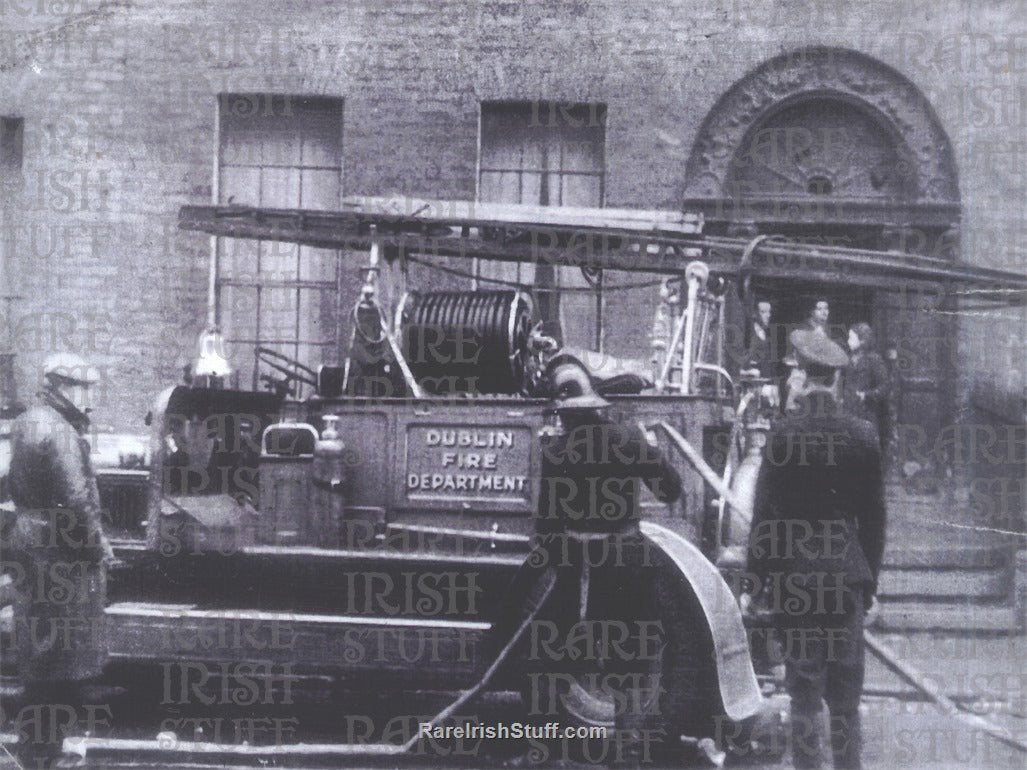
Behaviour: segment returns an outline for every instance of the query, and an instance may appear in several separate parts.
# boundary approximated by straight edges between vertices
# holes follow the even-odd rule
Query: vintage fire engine
[[[158,666],[174,661],[229,669],[241,661],[258,661],[274,676],[325,676],[356,690],[417,681],[417,688],[481,691],[482,641],[501,616],[507,589],[531,552],[540,462],[539,432],[556,428],[539,385],[540,371],[561,346],[538,326],[530,292],[515,288],[427,291],[409,284],[410,263],[502,262],[648,274],[659,301],[649,349],[632,361],[581,352],[619,421],[642,424],[682,472],[685,492],[673,505],[644,500],[642,528],[659,568],[665,641],[639,691],[668,745],[739,736],[735,726],[751,723],[764,701],[756,671],[763,662],[738,609],[751,498],[768,411],[768,381],[729,372],[724,350],[724,298],[764,274],[813,280],[903,281],[924,286],[968,285],[985,294],[1011,277],[927,258],[759,239],[705,237],[700,218],[677,212],[501,206],[465,202],[353,198],[337,212],[186,206],[180,212],[180,228],[221,236],[367,252],[361,294],[352,312],[353,339],[335,366],[295,360],[268,346],[254,349],[266,390],[242,390],[234,384],[215,325],[208,329],[191,382],[165,390],[151,415],[150,466],[136,537],[117,540],[116,550],[127,566],[111,575],[108,613],[114,662]],[[515,648],[487,687],[524,692],[530,713],[570,724],[613,726],[616,703],[597,670],[549,680]],[[602,617],[602,597],[590,596],[581,618]],[[172,747],[187,753],[200,745],[183,740]]]

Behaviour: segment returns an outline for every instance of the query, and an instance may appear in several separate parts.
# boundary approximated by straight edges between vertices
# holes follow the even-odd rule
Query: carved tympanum
[[[733,85],[714,106],[701,128],[688,162],[685,197],[757,198],[823,196],[863,200],[894,200],[909,204],[959,203],[958,183],[951,146],[930,105],[915,86],[889,66],[854,51],[832,48],[807,48],[771,59]]]

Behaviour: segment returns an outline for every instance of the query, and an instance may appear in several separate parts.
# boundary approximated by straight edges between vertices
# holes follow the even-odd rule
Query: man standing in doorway
[[[828,329],[828,323],[830,315],[830,307],[829,302],[825,299],[820,297],[815,300],[808,317],[801,328],[818,333],[826,337],[830,337]]]
[[[756,314],[750,329],[750,339],[746,355],[745,368],[758,370],[761,377],[772,378],[776,376],[776,367],[773,359],[774,347],[771,335],[770,324],[772,313],[772,303],[768,300],[759,300],[756,304]]]
[[[882,357],[875,351],[875,336],[869,324],[860,322],[849,328],[847,344],[851,352],[850,361],[845,373],[844,400],[846,409],[854,415],[870,422],[878,431],[882,457],[886,456],[891,432],[890,412],[891,382],[887,367]]]
[[[877,432],[869,422],[842,412],[839,398],[840,372],[849,362],[844,350],[818,331],[800,328],[789,336],[795,354],[787,384],[786,415],[770,434],[756,487],[747,565],[762,592],[760,605],[771,608],[777,633],[785,650],[787,687],[791,698],[793,762],[797,768],[821,767],[820,730],[821,701],[826,699],[831,717],[830,741],[835,768],[860,768],[861,741],[859,708],[864,678],[863,619],[874,599],[884,544],[885,513]]]

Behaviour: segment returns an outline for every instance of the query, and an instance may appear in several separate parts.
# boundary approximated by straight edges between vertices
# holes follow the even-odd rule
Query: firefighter
[[[794,354],[786,401],[786,415],[770,434],[756,486],[747,568],[763,588],[753,604],[770,613],[785,654],[786,682],[791,699],[793,762],[799,768],[820,767],[821,701],[826,700],[830,713],[830,739],[835,769],[860,767],[860,702],[864,677],[863,616],[874,601],[883,549],[885,516],[877,430],[868,422],[840,411],[840,371],[849,363],[844,349],[815,330],[796,330],[789,336]]]
[[[542,435],[542,459],[537,528],[547,549],[549,566],[556,566],[556,584],[550,608],[542,616],[554,619],[564,633],[577,624],[596,620],[625,624],[630,637],[635,633],[633,624],[659,617],[655,588],[650,577],[659,570],[646,568],[646,551],[639,527],[639,498],[643,484],[662,502],[674,501],[681,495],[681,478],[640,428],[622,426],[603,414],[610,404],[595,392],[589,373],[580,360],[568,355],[558,355],[547,366],[546,375],[553,400],[550,409],[559,419],[559,427]],[[614,764],[634,765],[648,756],[643,741],[646,693],[620,691],[624,699],[615,707],[616,747],[607,758]],[[632,638],[626,647],[613,650],[578,651],[584,659],[601,659],[600,665],[613,688],[637,685],[647,670],[646,654]],[[560,665],[565,665],[576,656],[569,650]]]
[[[89,457],[87,406],[89,387],[97,382],[96,371],[75,354],[59,353],[48,356],[44,364],[44,386],[35,405],[17,418],[12,430],[12,455],[9,474],[11,494],[17,513],[14,547],[24,575],[20,617],[16,627],[19,673],[24,689],[19,712],[19,754],[28,766],[44,766],[59,754],[62,737],[57,722],[67,719],[67,709],[78,710],[84,703],[84,685],[102,674],[106,658],[103,610],[105,598],[106,567],[115,561],[111,546],[102,529],[98,492]]]

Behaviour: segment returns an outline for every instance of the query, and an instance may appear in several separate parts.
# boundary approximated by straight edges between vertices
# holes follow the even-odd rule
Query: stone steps
[[[988,569],[917,569],[885,570],[880,581],[880,594],[890,600],[904,598],[915,599],[920,597],[986,600],[1003,600],[1010,595],[1013,577],[1009,569],[992,568]]]
[[[913,601],[892,601],[882,597],[880,615],[874,629],[899,632],[918,631],[935,631],[965,633],[990,632],[1015,632],[1018,628],[1018,613],[1013,601],[989,604],[945,601],[937,602]]]
[[[1007,536],[985,529],[953,495],[914,494],[892,484],[887,491],[888,519],[885,551],[879,588],[880,612],[877,628],[888,631],[1015,632],[1020,625],[1015,599],[1015,543]]]
[[[1008,545],[961,545],[918,546],[898,545],[893,543],[886,546],[882,567],[886,570],[921,569],[936,570],[956,569],[975,570],[1000,568],[1008,565],[1010,549]]]

